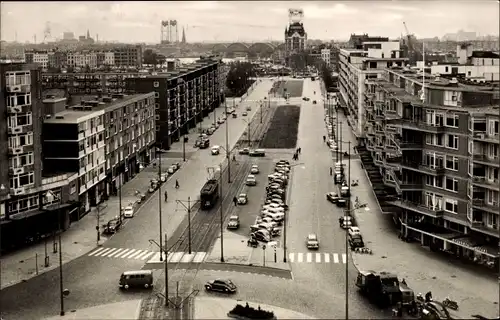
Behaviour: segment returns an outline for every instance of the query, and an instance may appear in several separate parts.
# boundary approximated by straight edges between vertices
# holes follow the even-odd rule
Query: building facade
[[[408,59],[403,57],[398,41],[389,41],[385,42],[363,42],[362,49],[340,49],[339,54],[339,101],[341,105],[346,111],[348,115],[348,119],[352,127],[355,128],[354,133],[359,137],[363,137],[365,132],[364,127],[365,122],[364,115],[365,102],[362,98],[366,89],[365,79],[377,79],[384,71],[384,69],[393,65],[400,66],[405,66]]]
[[[52,98],[44,100],[46,107],[51,106],[52,114],[46,114],[44,125],[44,166],[47,171],[55,173],[60,172],[75,172],[78,177],[77,187],[80,206],[78,219],[84,215],[104,197],[115,194],[120,185],[126,182],[138,172],[140,163],[149,163],[150,151],[155,140],[154,123],[154,97],[152,93],[127,96],[118,94],[86,101],[68,108],[56,107],[60,100]]]
[[[385,69],[381,78],[368,80],[368,89],[362,97],[367,100],[366,117],[366,147],[371,154],[374,163],[379,169],[385,185],[394,188],[399,197],[390,203],[400,209],[399,219],[402,234],[436,250],[441,250],[483,261],[488,264],[498,263],[499,203],[499,104],[498,87],[460,83],[457,79],[449,80],[401,68]]]
[[[75,196],[71,186],[74,184],[76,177],[68,174],[51,174],[44,169],[42,155],[42,126],[44,115],[44,110],[41,99],[40,70],[37,65],[23,64],[0,65],[0,74],[3,86],[0,91],[2,121],[1,122],[0,139],[2,143],[0,178],[0,193],[2,250],[24,244],[28,239],[32,239],[51,232],[56,229],[65,229],[69,224],[69,215],[75,205]]]
[[[122,67],[135,67],[139,68],[142,67],[143,59],[143,53],[142,46],[138,45],[126,45],[122,46],[119,46],[113,49],[114,57],[114,62],[115,66]]]
[[[331,49],[325,48],[326,49],[321,49],[321,58],[325,64],[329,67],[331,66]]]
[[[210,112],[224,101],[224,83],[219,82],[226,76],[221,68],[221,61],[206,59],[170,73],[131,78],[127,79],[127,92],[155,92],[156,137],[163,149],[169,149],[172,143],[179,140],[189,129],[194,127]]]

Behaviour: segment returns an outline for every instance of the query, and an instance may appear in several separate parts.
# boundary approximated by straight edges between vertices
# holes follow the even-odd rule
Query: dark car
[[[350,237],[348,241],[351,248],[352,249],[358,248],[362,248],[365,246],[361,235],[359,234],[355,234],[351,236]]]
[[[235,293],[237,289],[236,285],[230,280],[226,280],[216,279],[217,280],[213,280],[206,283],[205,286],[206,291],[217,291],[227,293]]]
[[[264,157],[265,155],[265,150],[263,149],[254,149],[256,150],[252,150],[249,152],[249,156],[258,157]]]
[[[317,104],[317,101],[315,100],[314,99],[313,104]]]
[[[107,224],[104,225],[104,233],[109,234],[113,234],[117,232],[120,228],[122,223],[119,218],[115,218],[110,220],[109,220]]]
[[[208,139],[203,139],[200,141],[199,148],[202,149],[207,149],[210,145],[210,140]]]

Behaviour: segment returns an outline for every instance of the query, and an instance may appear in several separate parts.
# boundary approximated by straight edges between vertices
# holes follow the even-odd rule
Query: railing
[[[492,157],[485,154],[473,154],[473,160],[477,161],[494,163],[494,164],[498,165],[499,156],[494,156]]]
[[[473,182],[478,184],[482,184],[486,185],[495,186],[498,188],[499,188],[499,183],[500,181],[497,179],[490,180],[485,177],[473,176]]]
[[[442,217],[444,213],[444,209],[440,207],[434,206],[436,207],[429,207],[424,205],[420,203],[416,203],[408,200],[397,200],[395,201],[391,201],[391,203],[404,208],[412,209],[433,217]]]

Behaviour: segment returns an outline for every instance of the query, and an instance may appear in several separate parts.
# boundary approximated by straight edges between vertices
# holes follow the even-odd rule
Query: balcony
[[[380,121],[385,119],[385,116],[383,114],[379,113],[375,113],[374,118],[376,121]]]
[[[369,151],[374,152],[375,150],[375,149],[374,145],[369,143],[369,144],[366,145],[366,149]]]
[[[8,148],[8,154],[11,155],[18,155],[24,153],[25,151],[23,146],[19,146],[19,147]]]
[[[26,125],[11,127],[8,128],[8,134],[21,134],[31,132],[33,131],[33,125],[29,124],[31,125]]]
[[[490,226],[492,227],[486,225],[483,221],[470,221],[470,225],[469,225],[471,229],[477,232],[484,233],[494,237],[498,237],[498,226],[494,225]]]
[[[499,161],[499,157],[497,156],[489,156],[485,154],[474,154],[473,157],[473,161],[485,164],[490,165],[497,167],[500,167]]]
[[[486,142],[499,144],[500,142],[498,133],[496,134],[490,135],[486,132],[476,131],[474,131],[472,135],[473,139],[474,140]]]
[[[431,125],[424,121],[412,120],[406,119],[402,119],[401,126],[403,128],[413,130],[429,132],[434,133],[442,133],[446,130],[444,126],[439,126]]]
[[[388,133],[394,134],[398,133],[398,129],[396,127],[388,125],[386,125],[385,128],[385,132]]]
[[[26,172],[25,167],[21,166],[19,167],[9,167],[9,174],[12,175],[17,175],[24,174]]]
[[[380,145],[376,144],[375,146],[374,144],[374,151],[383,152],[385,151],[385,147],[384,145]]]
[[[500,186],[499,184],[500,182],[498,179],[490,180],[485,177],[478,176],[474,176],[473,179],[473,185],[475,185],[488,189],[493,189],[499,192]]]
[[[409,201],[405,200],[398,200],[394,201],[389,201],[388,203],[404,209],[416,212],[430,217],[437,218],[442,218],[444,214],[444,209],[435,207],[434,208],[430,208],[422,204]]]
[[[373,161],[374,165],[379,166],[384,166],[384,164],[382,160],[375,158],[373,158]]]
[[[498,213],[499,206],[497,202],[489,203],[484,199],[481,199],[477,198],[472,200],[472,206],[495,214],[499,214]]]
[[[418,161],[414,161],[406,160],[406,159],[401,162],[401,167],[404,169],[415,171],[422,173],[434,175],[443,175],[445,172],[445,167],[431,166],[419,163]]]
[[[17,105],[19,106],[15,106],[7,107],[7,112],[10,114],[24,113],[28,112],[29,107],[30,109],[29,105]]]
[[[423,148],[423,143],[408,141],[404,141],[400,143],[400,149],[403,150],[422,150]]]
[[[385,119],[388,121],[394,120],[398,120],[402,118],[400,117],[396,111],[391,111],[387,110],[383,113],[385,114]]]

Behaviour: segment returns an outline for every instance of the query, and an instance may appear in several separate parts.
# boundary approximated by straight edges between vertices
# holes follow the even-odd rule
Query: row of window
[[[32,125],[32,114],[33,113],[29,112],[28,113],[20,114],[14,114],[10,115],[7,119],[7,122],[8,128],[12,128],[20,126],[28,125]]]
[[[27,165],[33,165],[34,163],[34,153],[32,152],[21,154],[10,157],[9,162],[11,168],[20,168]]]
[[[31,75],[30,71],[9,71],[5,73],[6,86],[22,85],[31,85]]]
[[[11,94],[7,96],[7,107],[13,107],[20,106],[31,105],[31,93],[25,93],[27,94],[22,93],[24,94]]]
[[[425,155],[424,161],[425,165],[429,166],[432,168],[443,168],[443,167],[449,170],[458,171],[458,169],[459,161],[457,157],[433,152],[427,152]]]
[[[454,199],[444,198],[443,196],[430,192],[426,192],[425,195],[425,205],[431,210],[435,211],[439,211],[444,210],[451,213],[458,213],[458,201]]]
[[[9,148],[14,148],[33,145],[33,134],[34,133],[30,132],[29,133],[18,135],[13,135],[9,136],[8,142]]]
[[[477,125],[481,126],[482,125],[487,128],[486,131],[489,135],[493,136],[499,134],[499,120],[493,119],[489,119],[489,121],[485,122],[485,120],[475,120],[474,118],[470,118],[469,121],[469,130],[473,130],[476,131],[476,129],[474,129]]]
[[[459,116],[458,114],[446,113],[437,112],[433,110],[426,110],[426,123],[429,125],[439,127],[445,126],[447,127],[458,128],[459,126]]]
[[[459,146],[459,139],[457,135],[449,134],[432,134],[428,133],[427,135],[426,133],[426,144],[441,147],[446,147],[446,148],[458,150]]]
[[[431,186],[436,188],[440,188],[451,192],[458,192],[458,180],[453,178],[443,177],[439,177],[428,175],[426,177],[426,185]]]
[[[25,187],[29,187],[33,185],[34,185],[34,172],[28,172],[30,173],[26,173],[19,175],[10,177],[10,188],[13,189],[21,188]]]

